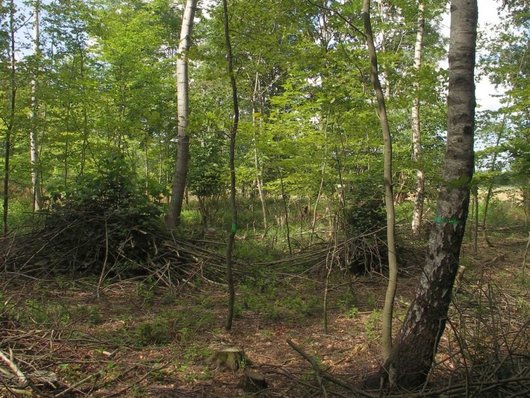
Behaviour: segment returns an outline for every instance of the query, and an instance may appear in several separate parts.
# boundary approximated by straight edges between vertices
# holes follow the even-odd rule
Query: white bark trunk
[[[267,214],[267,210],[264,192],[263,189],[263,182],[262,169],[259,161],[258,146],[258,132],[261,132],[262,118],[262,106],[260,106],[260,115],[259,120],[256,120],[256,104],[258,100],[260,88],[259,74],[256,72],[254,89],[252,98],[253,108],[253,116],[252,116],[254,135],[253,139],[254,149],[254,163],[256,175],[256,184],[260,200],[262,210],[264,237],[266,234],[268,229]]]
[[[166,219],[166,223],[169,228],[173,228],[179,224],[185,190],[189,159],[189,136],[187,130],[188,126],[189,106],[189,99],[188,60],[188,53],[191,43],[191,36],[193,25],[195,12],[198,0],[187,0],[183,14],[178,52],[176,69],[177,81],[177,137],[178,141],[177,146],[177,161],[172,190],[172,195]]]
[[[422,57],[424,37],[424,5],[423,0],[420,0],[418,6],[418,14],[414,61],[414,68],[417,74],[416,80],[413,83],[413,88],[415,95],[412,108],[411,117],[412,143],[412,159],[416,164],[416,192],[412,220],[412,234],[417,237],[420,232],[423,215],[423,213],[425,177],[423,167],[421,164],[421,136],[420,113],[419,82],[419,73],[422,63]]]
[[[16,100],[17,91],[15,42],[16,22],[16,9],[14,0],[10,0],[8,4],[9,10],[9,51],[10,73],[10,100],[9,117],[7,127],[5,142],[4,169],[4,177],[3,220],[3,232],[4,236],[7,236],[9,230],[8,226],[9,216],[9,197],[10,175],[10,163],[11,141],[15,128]]]
[[[428,253],[419,288],[406,316],[398,338],[390,357],[386,362],[379,374],[383,384],[392,387],[414,388],[424,383],[430,370],[440,339],[444,331],[454,282],[458,271],[460,250],[468,211],[470,187],[473,173],[474,157],[473,146],[474,130],[475,96],[474,76],[477,20],[477,0],[451,0],[451,31],[449,56],[448,121],[447,148],[443,169],[442,182],[438,199],[437,213],[430,237]],[[376,385],[380,384],[381,380],[376,380]]]
[[[40,57],[40,1],[36,0],[34,6],[33,45],[33,49],[35,61],[34,70],[31,82],[31,114],[30,143],[30,162],[31,178],[32,200],[32,207],[33,211],[38,211],[41,207],[41,200],[38,167],[38,141],[37,137],[38,133],[38,80]]]

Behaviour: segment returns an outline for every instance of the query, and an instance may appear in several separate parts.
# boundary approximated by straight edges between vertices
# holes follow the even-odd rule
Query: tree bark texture
[[[413,235],[418,236],[421,229],[423,213],[425,176],[421,159],[421,135],[420,112],[419,84],[418,80],[413,81],[414,97],[411,115],[412,145],[412,159],[416,164],[416,192],[411,226]],[[418,14],[416,35],[414,59],[414,68],[417,73],[416,79],[419,79],[419,74],[422,63],[422,57],[424,38],[424,5],[423,0],[420,0],[418,6]]]
[[[392,322],[394,301],[397,284],[397,262],[395,248],[395,217],[393,197],[392,176],[392,140],[387,115],[384,94],[380,82],[379,77],[377,56],[372,32],[370,16],[370,0],[363,0],[363,8],[362,13],[367,45],[370,57],[371,67],[371,79],[378,105],[377,109],[384,140],[384,191],[387,223],[387,235],[389,278],[385,299],[383,314],[383,332],[382,336],[383,348],[383,354],[386,359],[390,354],[392,346]]]
[[[38,112],[39,108],[38,99],[38,78],[40,62],[40,1],[36,0],[34,6],[33,47],[35,62],[33,74],[31,82],[31,116],[30,141],[30,157],[32,200],[32,211],[38,211],[41,207],[41,200],[38,165],[39,160],[38,149],[37,131],[38,125]]]
[[[227,280],[229,297],[228,304],[228,314],[225,329],[231,331],[234,314],[235,298],[235,292],[233,272],[233,252],[238,223],[236,200],[236,182],[235,159],[235,149],[236,139],[239,123],[239,109],[238,94],[233,63],[233,56],[230,35],[228,9],[227,0],[223,0],[224,24],[225,46],[226,44],[228,75],[229,75],[232,94],[233,120],[229,137],[229,161],[230,183],[230,195],[229,199],[231,215],[231,226],[228,238],[226,255],[227,271]]]
[[[191,43],[191,37],[195,12],[198,0],[187,0],[185,6],[183,14],[177,58],[176,72],[177,76],[177,156],[176,168],[172,188],[172,194],[166,219],[166,225],[170,228],[176,227],[180,222],[180,217],[183,203],[187,177],[189,160],[189,136],[187,131],[188,127],[189,105],[188,53]]]
[[[425,382],[431,367],[441,337],[444,331],[453,286],[459,265],[459,257],[468,211],[470,188],[474,164],[473,142],[474,134],[475,95],[474,78],[477,14],[477,0],[451,0],[451,17],[449,61],[448,120],[447,148],[443,168],[443,180],[439,193],[435,223],[431,231],[428,252],[419,288],[406,316],[391,354],[381,370],[380,375],[382,384],[389,387],[415,388]]]
[[[5,141],[4,174],[4,187],[3,210],[3,230],[4,236],[8,234],[9,193],[10,163],[11,140],[14,132],[15,124],[16,95],[17,93],[16,68],[15,45],[15,34],[16,30],[15,25],[15,16],[16,10],[14,0],[11,0],[9,4],[9,33],[10,49],[9,53],[10,63],[10,109]]]
[[[260,199],[263,221],[264,237],[266,234],[268,229],[267,214],[267,209],[263,187],[263,175],[258,152],[258,132],[261,133],[262,118],[263,110],[263,102],[260,93],[260,86],[259,73],[256,71],[254,90],[252,96],[252,118],[253,128],[254,164],[256,175],[256,185]],[[257,110],[256,105],[259,100],[260,108],[259,110],[260,114],[259,118],[256,117]]]

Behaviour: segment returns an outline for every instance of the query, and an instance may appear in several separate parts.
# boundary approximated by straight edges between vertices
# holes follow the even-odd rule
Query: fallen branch
[[[79,386],[83,384],[87,381],[94,377],[99,377],[103,372],[102,370],[98,370],[98,371],[84,378],[71,386],[70,386],[61,392],[56,395],[55,394],[55,398],[61,397],[71,391],[76,390]]]
[[[312,367],[316,374],[319,385],[323,388],[322,379],[325,379],[348,390],[358,396],[374,398],[375,396],[358,389],[346,382],[333,376],[327,372],[321,369],[319,365],[316,363],[315,359],[303,351],[303,349],[297,345],[291,340],[287,339],[288,345],[310,363]],[[323,389],[323,394],[325,396],[325,389]]]
[[[1,349],[0,351],[0,358],[9,368],[17,379],[19,386],[26,386],[28,381],[25,375],[20,370],[13,361],[13,357],[11,352],[9,358]]]
[[[161,365],[161,366],[153,368],[147,372],[141,377],[137,380],[121,389],[116,392],[106,396],[105,398],[110,398],[119,396],[140,383],[148,377],[149,377],[149,375],[153,373],[161,370],[168,366],[171,362],[171,360],[170,360]]]

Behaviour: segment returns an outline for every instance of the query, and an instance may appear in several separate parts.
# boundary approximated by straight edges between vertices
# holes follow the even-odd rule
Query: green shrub
[[[29,236],[17,240],[22,252],[17,260],[27,265],[26,256],[31,259],[31,264],[46,264],[47,271],[63,274],[67,271],[73,275],[86,274],[99,274],[104,264],[116,274],[133,276],[143,272],[143,267],[154,255],[161,245],[161,241],[167,238],[167,232],[161,221],[162,208],[149,200],[135,182],[137,178],[122,154],[111,153],[101,161],[99,173],[87,174],[79,178],[73,190],[67,193],[62,203],[54,205],[47,215],[42,229],[34,232]]]
[[[165,319],[156,318],[158,319],[144,322],[136,326],[134,334],[138,344],[143,346],[150,345],[159,345],[168,343],[173,339],[174,333],[171,322]]]

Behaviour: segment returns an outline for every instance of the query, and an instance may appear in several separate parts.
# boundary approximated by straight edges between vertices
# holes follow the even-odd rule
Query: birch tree
[[[34,62],[33,75],[31,81],[31,115],[30,140],[30,153],[31,175],[32,207],[33,212],[41,209],[41,197],[39,183],[39,176],[38,165],[39,161],[38,146],[38,113],[39,109],[38,94],[38,83],[39,67],[41,55],[40,42],[40,0],[36,0],[34,4],[33,39],[33,46]]]
[[[476,0],[451,0],[451,25],[450,29],[448,106],[447,145],[434,225],[431,230],[428,252],[419,288],[406,316],[390,356],[383,366],[376,380],[368,380],[367,384],[383,385],[393,387],[414,388],[424,383],[430,370],[439,342],[444,331],[454,283],[459,265],[459,256],[467,217],[474,163],[473,141],[474,137],[475,94],[474,75],[478,9]]]
[[[9,110],[7,118],[5,122],[6,126],[4,163],[4,182],[3,186],[4,190],[3,207],[3,232],[6,236],[8,232],[9,200],[10,174],[10,160],[12,139],[15,128],[16,97],[17,93],[16,62],[15,44],[16,42],[16,9],[14,0],[10,0],[8,7],[8,25],[9,47],[8,53],[9,55],[9,82],[10,80]]]
[[[191,37],[195,12],[197,6],[198,0],[187,0],[184,9],[182,21],[176,69],[177,81],[177,156],[176,168],[172,188],[172,194],[166,219],[166,224],[169,228],[173,228],[180,223],[180,218],[186,185],[186,180],[188,172],[189,156],[189,138],[188,131],[189,103],[188,55],[188,52],[191,45]]]
[[[422,56],[424,40],[424,12],[425,6],[422,0],[420,0],[418,6],[418,14],[416,35],[414,55],[414,69],[418,75],[416,80],[414,81],[413,86],[415,92],[411,114],[412,146],[412,159],[416,164],[416,186],[415,199],[412,220],[412,235],[418,236],[421,228],[423,213],[425,178],[423,166],[421,164],[421,135],[420,112],[419,84],[418,80],[422,62]]]

